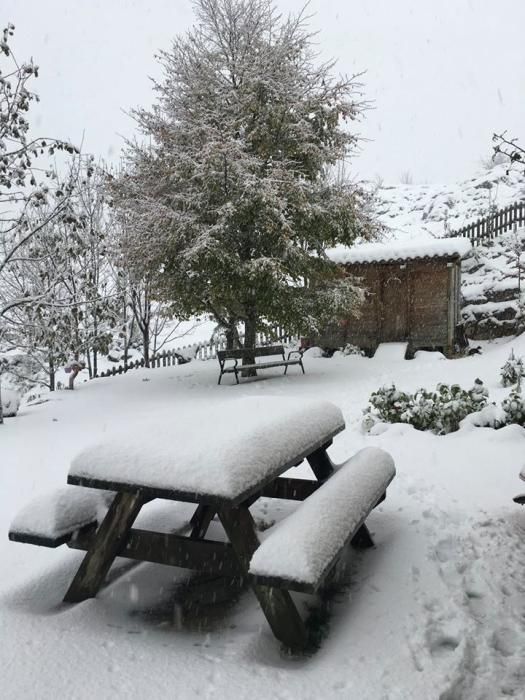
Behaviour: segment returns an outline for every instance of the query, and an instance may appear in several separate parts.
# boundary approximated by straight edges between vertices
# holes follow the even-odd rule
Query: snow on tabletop
[[[67,486],[36,498],[19,512],[10,525],[10,531],[20,534],[34,535],[51,539],[58,538],[72,531],[80,528],[100,518],[107,504],[106,499],[107,493],[99,490],[73,486]]]
[[[254,575],[280,577],[315,585],[325,570],[343,546],[349,536],[377,502],[395,473],[393,458],[386,452],[378,448],[369,447],[361,450],[346,462],[320,489],[315,492],[270,533],[255,552],[251,560],[249,572]]]
[[[446,238],[412,243],[400,242],[378,243],[367,243],[352,247],[338,246],[326,251],[328,257],[335,262],[345,264],[354,264],[375,263],[393,261],[401,261],[414,259],[448,257],[458,256],[463,258],[471,249],[471,244],[469,240],[461,238]]]
[[[328,401],[306,401],[299,399],[264,397],[252,397],[216,404],[212,410],[205,405],[180,408],[169,415],[165,413],[132,431],[123,431],[85,449],[73,460],[69,474],[73,476],[161,489],[233,499],[272,475],[288,462],[334,433],[344,428],[344,420],[340,409]]]

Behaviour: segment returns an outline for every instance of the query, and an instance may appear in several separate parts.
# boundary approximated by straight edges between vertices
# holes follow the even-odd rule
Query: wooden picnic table
[[[356,513],[330,557],[310,581],[307,576],[297,580],[278,569],[270,576],[263,568],[250,573],[250,562],[260,545],[250,507],[258,498],[265,497],[304,501],[313,495],[319,496],[322,485],[333,481],[332,494],[326,492],[319,506],[326,513],[345,487],[344,476],[335,484],[334,465],[326,452],[333,439],[345,426],[341,411],[331,403],[322,401],[300,402],[277,399],[242,399],[214,414],[215,421],[206,438],[206,426],[190,423],[165,427],[154,433],[114,437],[83,451],[73,460],[67,480],[70,485],[115,492],[102,523],[94,522],[75,530],[70,539],[48,540],[12,529],[10,539],[53,546],[66,541],[70,547],[85,550],[86,554],[64,598],[68,602],[77,602],[96,596],[115,558],[121,557],[176,566],[210,574],[248,579],[274,635],[289,648],[305,648],[308,636],[304,623],[290,594],[290,590],[314,592],[328,572],[348,534],[355,545],[366,546],[373,544],[363,518],[383,499],[386,488],[395,471],[390,457],[381,451],[380,459],[379,480],[371,479],[366,455],[360,459],[361,480],[370,493],[364,506],[358,500]],[[143,506],[154,499],[195,503],[188,536],[135,528],[133,524]],[[281,475],[306,459],[316,479],[291,478]],[[207,530],[216,515],[228,538],[227,542],[206,539]],[[316,539],[314,510],[304,523],[297,523],[296,532],[310,531],[310,540]],[[286,544],[267,540],[269,547],[278,553]],[[292,534],[291,555],[298,536]]]

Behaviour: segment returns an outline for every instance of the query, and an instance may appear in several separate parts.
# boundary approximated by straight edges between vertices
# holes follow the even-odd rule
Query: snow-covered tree
[[[38,67],[32,60],[21,64],[12,53],[11,42],[15,27],[10,23],[0,35],[0,350],[5,336],[7,323],[6,316],[15,309],[42,301],[50,290],[41,290],[38,298],[34,297],[23,287],[20,294],[14,294],[13,279],[19,273],[13,269],[28,257],[27,247],[34,235],[56,218],[64,216],[70,194],[68,182],[59,182],[48,159],[58,152],[75,153],[76,149],[71,144],[56,139],[31,136],[28,115],[32,103],[38,101],[38,97],[30,88],[30,83],[38,77]],[[49,206],[49,193],[54,192],[54,207]],[[2,421],[2,410],[0,401],[0,424]]]
[[[369,196],[359,186],[333,176],[338,164],[349,157],[357,140],[349,125],[364,112],[356,78],[333,77],[334,62],[319,63],[304,16],[282,19],[268,0],[195,0],[196,26],[186,35],[175,38],[171,51],[160,53],[165,79],[156,85],[157,101],[151,110],[139,109],[134,112],[144,142],[128,142],[124,170],[111,182],[116,211],[126,219],[127,253],[136,268],[150,275],[156,297],[170,302],[172,311],[181,317],[209,312],[233,339],[237,322],[245,323],[245,347],[254,347],[257,328],[276,323],[306,333],[356,309],[362,296],[355,280],[342,274],[324,253],[329,246],[373,237],[378,231]]]

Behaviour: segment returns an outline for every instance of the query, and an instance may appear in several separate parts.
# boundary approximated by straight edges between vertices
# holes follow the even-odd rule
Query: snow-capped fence
[[[482,245],[486,242],[492,240],[515,227],[525,226],[525,202],[521,201],[508,206],[457,230],[450,233],[448,237],[461,237],[470,239],[473,246],[477,246]]]
[[[193,359],[204,360],[217,359],[217,351],[226,349],[226,340],[222,340],[214,342],[197,343],[170,350],[164,350],[155,354],[150,358],[149,367],[154,368],[171,366],[185,363]],[[269,345],[278,341],[283,344],[288,344],[293,342],[298,338],[279,327],[268,333],[264,332],[257,333],[256,340],[256,346],[262,346]],[[132,369],[144,368],[146,366],[144,358],[127,363],[120,364],[96,375],[95,379],[123,374]]]

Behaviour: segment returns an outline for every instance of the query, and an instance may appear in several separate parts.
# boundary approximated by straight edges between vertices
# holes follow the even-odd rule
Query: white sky
[[[340,73],[364,72],[365,94],[375,105],[358,128],[369,140],[354,165],[354,175],[361,177],[380,177],[397,182],[402,172],[411,171],[415,182],[449,181],[468,176],[478,168],[480,157],[490,154],[492,132],[506,130],[525,141],[525,0],[311,0],[312,28],[319,31],[318,42],[323,56],[337,58]],[[133,106],[152,104],[150,77],[161,75],[153,55],[161,48],[169,49],[171,38],[192,24],[192,6],[189,0],[1,0],[0,25],[10,21],[17,25],[13,45],[18,61],[33,56],[42,71],[34,86],[42,101],[32,111],[37,134],[80,141],[84,135],[84,150],[107,159],[117,159],[123,136],[132,136],[135,127],[124,111]],[[304,0],[279,0],[276,5],[284,11],[298,12]]]

